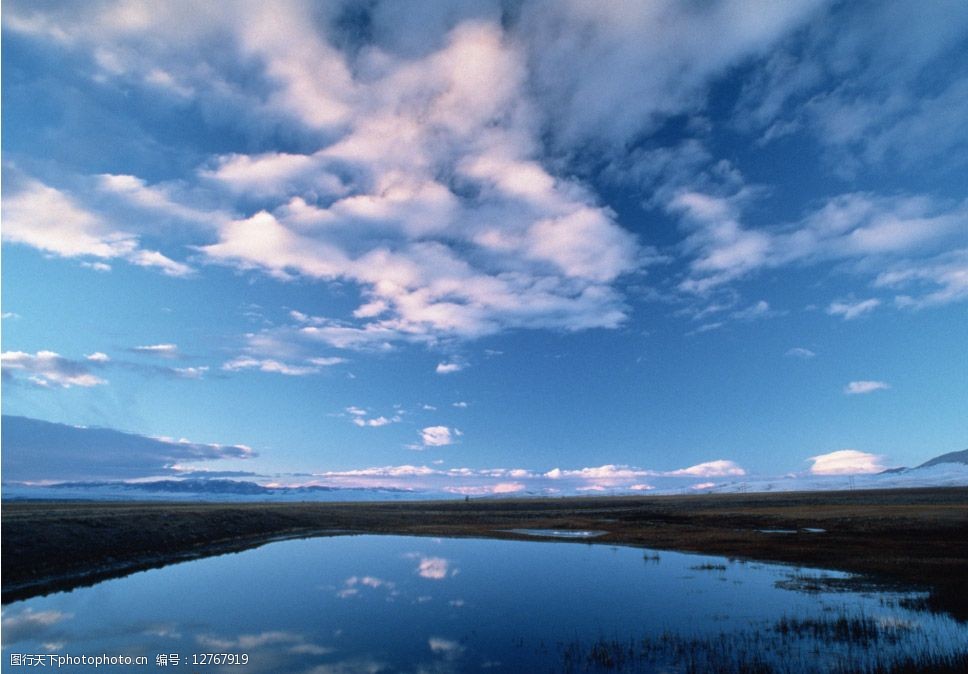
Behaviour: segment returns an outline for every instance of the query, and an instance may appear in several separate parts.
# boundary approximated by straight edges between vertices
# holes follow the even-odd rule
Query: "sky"
[[[968,445],[968,6],[959,1],[907,2],[516,2],[33,2],[5,0],[2,7],[2,348],[5,480],[41,481],[237,475],[269,484],[435,486],[464,493],[651,488],[669,478],[687,485],[759,475],[844,475],[912,465]]]

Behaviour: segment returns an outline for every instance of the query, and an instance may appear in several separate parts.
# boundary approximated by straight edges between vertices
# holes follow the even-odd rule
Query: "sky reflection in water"
[[[790,582],[801,576],[847,576],[704,556],[586,544],[373,536],[350,536],[279,542],[254,550],[166,567],[76,590],[11,604],[3,610],[3,669],[8,672],[12,653],[128,654],[149,656],[149,670],[163,671],[155,665],[156,654],[179,653],[184,666],[196,652],[249,653],[249,665],[228,669],[244,674],[261,672],[506,671],[556,671],[575,664],[567,659],[598,640],[639,641],[669,633],[684,639],[716,639],[722,632],[751,648],[772,649],[781,619],[809,622],[864,618],[884,634],[866,643],[839,644],[825,633],[822,648],[806,628],[785,637],[794,658],[832,663],[849,651],[854,660],[925,649],[968,649],[968,626],[912,608],[919,594],[869,591],[805,592],[795,589],[818,584]]]

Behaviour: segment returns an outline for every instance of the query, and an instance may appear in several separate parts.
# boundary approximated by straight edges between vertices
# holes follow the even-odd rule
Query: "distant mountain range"
[[[392,488],[342,487],[315,485],[285,487],[263,485],[251,481],[220,478],[191,478],[144,481],[69,481],[39,486],[20,483],[4,483],[2,493],[3,499],[154,500],[261,501],[352,501],[446,499],[465,498],[461,495],[442,491]],[[940,455],[913,468],[894,468],[875,474],[828,476],[802,474],[760,478],[751,476],[710,484],[699,489],[694,487],[658,489],[646,493],[653,494],[680,493],[717,493],[758,492],[968,486],[968,449]],[[505,495],[511,497],[542,496],[542,491],[520,491]],[[643,494],[623,488],[617,488],[596,494]],[[578,495],[559,493],[555,496]]]

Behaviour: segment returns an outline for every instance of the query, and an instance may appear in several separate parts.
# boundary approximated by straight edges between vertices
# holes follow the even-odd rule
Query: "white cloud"
[[[177,377],[188,379],[202,379],[205,374],[210,368],[207,366],[200,366],[194,367],[173,368],[173,371]]]
[[[730,176],[725,186],[708,192],[686,187],[673,194],[664,205],[668,211],[681,217],[686,236],[682,246],[683,252],[692,257],[689,276],[679,284],[680,291],[703,295],[762,270],[795,265],[810,265],[832,260],[853,261],[848,270],[864,275],[882,269],[900,256],[914,254],[921,255],[941,249],[946,243],[964,242],[965,226],[968,222],[968,202],[952,203],[921,195],[886,197],[868,193],[846,193],[832,197],[797,221],[769,228],[752,228],[743,224],[743,210],[764,197],[765,190],[746,185],[740,176]],[[851,304],[836,302],[839,315],[850,310]]]
[[[168,343],[158,343],[160,344],[146,345],[133,347],[130,351],[147,354],[156,355],[167,358],[173,358],[179,355],[178,349],[176,344]]]
[[[527,102],[525,56],[491,23],[468,23],[455,28],[436,51],[409,59],[383,53],[365,79],[335,87],[343,94],[350,90],[359,106],[353,115],[339,116],[348,126],[338,139],[309,156],[279,155],[225,158],[211,177],[255,173],[262,194],[277,191],[276,205],[258,214],[219,225],[219,241],[201,248],[213,261],[262,270],[285,279],[294,275],[351,281],[362,287],[365,301],[355,310],[353,324],[312,326],[315,337],[342,348],[364,347],[371,341],[431,341],[444,337],[472,338],[516,327],[585,328],[618,326],[625,318],[625,308],[613,284],[618,277],[639,267],[637,243],[579,183],[552,175],[537,160],[532,111]],[[273,55],[277,64],[290,63],[275,73],[285,92],[292,86],[306,93],[299,116],[308,121],[321,102],[304,77],[300,57]],[[305,197],[304,170],[321,176],[338,164],[349,181],[327,206],[316,205]],[[327,62],[344,58],[301,28],[296,41],[308,45]],[[460,189],[439,180],[441,173],[450,173]],[[464,186],[480,193],[477,199],[463,198]]]
[[[360,417],[354,417],[351,422],[360,427],[381,427],[395,422],[400,420],[399,416],[392,419],[382,416],[378,416],[378,417],[367,419]]]
[[[750,321],[771,316],[777,313],[770,308],[768,301],[761,300],[745,308],[732,312],[731,317],[737,320]]]
[[[564,470],[556,468],[544,473],[544,477],[555,480],[570,478],[577,478],[585,480],[612,481],[634,479],[655,474],[654,471],[642,470],[623,465],[606,464],[598,467],[590,467],[574,470]]]
[[[13,179],[13,188],[3,197],[2,210],[4,224],[2,236],[4,241],[27,245],[61,257],[93,257],[101,260],[119,258],[139,266],[156,268],[167,275],[181,277],[191,275],[194,271],[185,264],[174,261],[159,252],[141,248],[138,236],[115,228],[99,215],[81,205],[76,199],[64,192],[27,177],[5,170],[4,180]]]
[[[51,351],[39,351],[34,354],[18,351],[10,351],[0,354],[0,360],[5,378],[24,375],[30,383],[44,388],[57,387],[63,388],[80,387],[86,388],[107,384],[107,381],[93,374],[85,362],[71,360]]]
[[[459,643],[455,641],[438,637],[431,637],[428,641],[428,645],[432,653],[438,655],[442,655],[450,659],[457,657],[466,649]],[[450,605],[454,605],[452,601]]]
[[[874,298],[855,302],[843,301],[835,301],[831,303],[827,309],[827,314],[835,316],[841,316],[846,320],[852,320],[866,314],[871,312],[881,304],[880,300]]]
[[[110,357],[106,354],[102,352],[95,352],[84,356],[89,361],[100,363],[105,363],[111,361]]]
[[[304,365],[295,365],[272,359],[260,359],[247,356],[240,356],[222,364],[222,370],[231,372],[252,369],[268,373],[275,373],[290,376],[303,376],[316,374],[322,371],[322,366],[316,364]]]
[[[857,381],[852,381],[847,384],[844,389],[844,393],[850,395],[865,394],[880,390],[885,390],[891,388],[888,384],[882,381],[861,380]]]
[[[968,248],[961,248],[923,261],[907,260],[895,264],[893,268],[880,273],[873,283],[878,287],[904,288],[909,294],[896,295],[894,303],[903,308],[920,309],[968,300]]]
[[[464,401],[459,401],[452,403],[452,406],[456,408],[465,409],[468,407],[468,403]]]
[[[437,557],[421,557],[418,565],[417,572],[420,577],[430,580],[441,580],[445,579],[449,576],[456,575],[456,569],[451,568],[451,562],[445,558]]]
[[[10,644],[26,640],[38,640],[48,633],[49,629],[57,624],[73,618],[73,614],[56,610],[44,610],[38,611],[30,608],[14,613],[6,610],[2,620],[2,626],[5,640]]]
[[[960,54],[968,24],[968,16],[958,2],[941,1],[920,8],[902,0],[892,0],[874,7],[855,3],[830,3],[819,19],[807,25],[799,40],[789,40],[767,58],[763,68],[745,85],[739,106],[741,124],[764,132],[761,141],[766,143],[795,131],[809,134],[827,149],[829,164],[845,176],[857,173],[867,165],[897,164],[904,169],[930,162],[948,164],[966,141],[966,131],[958,122],[968,111],[967,87],[956,66],[947,77],[930,77],[950,66],[950,57]]]
[[[869,474],[882,472],[886,467],[883,463],[883,456],[862,452],[852,449],[845,449],[810,457],[811,464],[810,473],[817,475],[836,475]]]
[[[491,495],[510,494],[524,491],[528,488],[524,483],[518,482],[499,482],[494,484],[480,485],[454,486],[444,487],[444,490],[450,493],[472,496],[479,495]]]
[[[439,362],[435,370],[437,374],[448,374],[460,371],[465,368],[463,364],[456,362]]]
[[[454,436],[460,433],[455,429],[451,429],[445,426],[432,426],[423,428],[420,432],[422,445],[426,447],[435,447],[451,445],[454,441]]]
[[[741,467],[734,462],[729,460],[717,460],[698,464],[687,468],[667,472],[663,475],[674,476],[711,477],[740,476],[746,475],[746,470]]]
[[[816,353],[811,350],[804,347],[793,347],[786,352],[784,356],[805,359],[809,359],[815,357]]]

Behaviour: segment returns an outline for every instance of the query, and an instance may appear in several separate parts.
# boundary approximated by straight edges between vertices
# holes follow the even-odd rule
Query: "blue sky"
[[[869,473],[964,448],[968,431],[968,10],[962,2],[760,3],[427,2],[417,3],[56,3],[3,3],[3,414],[112,430],[172,444],[227,448],[144,462],[144,478],[197,470],[248,471],[263,482],[448,486],[478,493],[543,488],[641,488],[671,477],[689,481],[793,473]],[[75,465],[50,480],[90,475],[80,450]],[[5,437],[4,454],[20,451]]]

